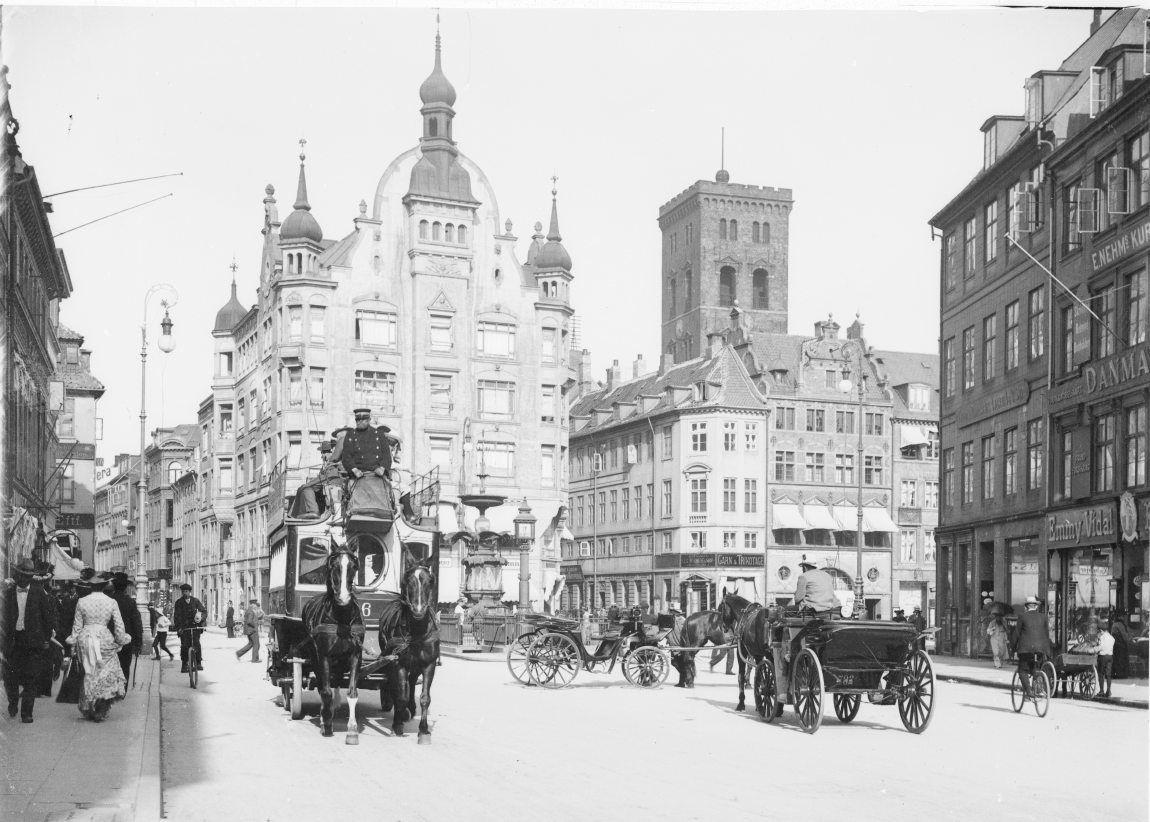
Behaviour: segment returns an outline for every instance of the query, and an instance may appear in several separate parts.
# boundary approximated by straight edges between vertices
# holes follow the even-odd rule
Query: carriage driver
[[[834,595],[833,580],[825,570],[819,570],[813,562],[807,560],[805,556],[798,564],[802,570],[796,581],[795,604],[800,610],[809,609],[814,611],[816,616],[824,618],[833,618],[840,614],[840,604]]]
[[[367,408],[358,408],[354,410],[355,428],[349,431],[340,439],[336,449],[339,453],[339,458],[345,470],[352,476],[358,479],[371,472],[382,478],[386,478],[392,464],[391,450],[387,435],[390,430],[387,426],[374,427],[370,425],[371,410]]]

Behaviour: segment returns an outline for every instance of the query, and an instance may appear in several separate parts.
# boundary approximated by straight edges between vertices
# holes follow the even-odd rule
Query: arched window
[[[430,225],[427,220],[421,220],[419,223],[419,237],[422,241],[428,239]]]
[[[457,242],[462,245],[467,245],[467,227],[463,225],[459,225],[457,228]]]
[[[168,465],[168,484],[170,485],[175,483],[183,474],[183,468],[180,462],[174,461]]]
[[[769,293],[768,288],[769,276],[767,271],[760,268],[753,271],[753,308],[758,309],[765,309],[769,308]]]
[[[453,224],[449,223],[445,225],[444,241],[450,243],[455,243],[455,228]]]
[[[442,241],[443,237],[442,232],[442,224],[437,221],[432,224],[432,239],[435,241]]]
[[[673,316],[676,312],[677,304],[677,280],[673,277],[670,282],[669,300],[670,306],[670,312]]]
[[[549,298],[550,294],[550,285],[548,281],[544,281],[542,285],[542,295],[545,299]]]
[[[752,241],[756,243],[760,242],[760,224],[758,221],[754,221],[752,225]]]
[[[719,233],[720,239],[727,239],[728,234],[727,229],[727,221],[725,218],[721,218],[719,222]]]
[[[768,223],[764,222],[761,228],[761,236],[760,241],[763,243],[770,243],[770,227]]]
[[[428,125],[428,132],[430,137],[436,137],[438,130],[438,124],[437,119],[433,117],[434,118],[429,118]]]
[[[719,304],[722,306],[733,306],[736,296],[736,275],[734,269],[728,266],[724,266],[721,270],[719,276]]]
[[[730,240],[738,240],[738,225],[737,220],[733,219],[730,222],[729,228]]]
[[[693,278],[691,270],[689,269],[685,272],[684,279],[683,308],[684,311],[690,306],[692,297],[693,287]]]

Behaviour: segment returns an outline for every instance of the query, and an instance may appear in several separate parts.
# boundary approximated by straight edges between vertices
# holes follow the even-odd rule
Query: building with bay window
[[[401,465],[417,476],[438,468],[444,501],[478,489],[481,475],[487,492],[505,495],[509,502],[487,514],[495,530],[510,531],[519,505],[525,498],[542,527],[530,557],[533,598],[557,579],[567,470],[567,392],[576,382],[569,364],[572,332],[572,261],[561,239],[555,189],[548,228],[537,222],[523,262],[518,258],[512,223],[500,214],[494,190],[481,169],[457,148],[453,135],[456,92],[442,71],[438,38],[433,71],[419,89],[421,133],[418,144],[389,159],[364,161],[372,176],[367,195],[353,210],[350,232],[327,239],[309,205],[303,153],[292,211],[281,221],[274,187],[266,187],[259,281],[253,304],[241,302],[234,281],[230,298],[215,318],[212,390],[199,409],[203,446],[198,582],[206,605],[217,616],[228,601],[262,597],[268,587],[268,558],[282,493],[290,493],[320,465],[319,445],[352,421],[352,408],[369,407],[376,425],[385,425],[402,440]],[[459,545],[441,557],[440,597],[453,601],[463,578]],[[506,598],[517,600],[519,551],[514,551],[504,572]],[[443,532],[457,531],[460,522],[439,523]],[[276,474],[284,476],[282,489],[273,493]]]

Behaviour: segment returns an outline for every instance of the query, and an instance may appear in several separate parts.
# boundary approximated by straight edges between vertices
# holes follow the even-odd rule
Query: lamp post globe
[[[173,323],[166,308],[165,309],[165,314],[161,324],[162,333],[157,344],[161,352],[170,353],[175,349],[175,342],[171,332]]]

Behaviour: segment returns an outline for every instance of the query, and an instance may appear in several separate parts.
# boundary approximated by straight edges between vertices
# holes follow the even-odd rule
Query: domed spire
[[[293,206],[294,210],[282,224],[280,235],[281,242],[300,240],[307,240],[318,243],[322,240],[322,230],[314,216],[310,214],[310,206],[308,202],[305,172],[305,160],[306,156],[303,150],[306,145],[306,139],[301,138],[299,142],[301,147],[300,164],[296,201]]]
[[[238,301],[235,273],[237,266],[234,260],[231,266],[232,273],[231,292],[230,300],[217,312],[213,332],[230,332],[243,318],[247,312],[243,305]]]
[[[454,105],[456,98],[456,93],[454,88],[443,73],[441,63],[441,39],[439,31],[439,17],[437,13],[437,29],[435,43],[435,61],[433,70],[421,86],[419,91],[421,100],[424,105],[444,104],[450,107]]]
[[[558,178],[552,177],[553,186],[552,191],[553,197],[550,224],[546,243],[541,250],[535,261],[536,269],[560,268],[569,272],[572,267],[572,262],[570,256],[562,244],[562,238],[560,233],[557,212],[557,190],[555,186]]]

